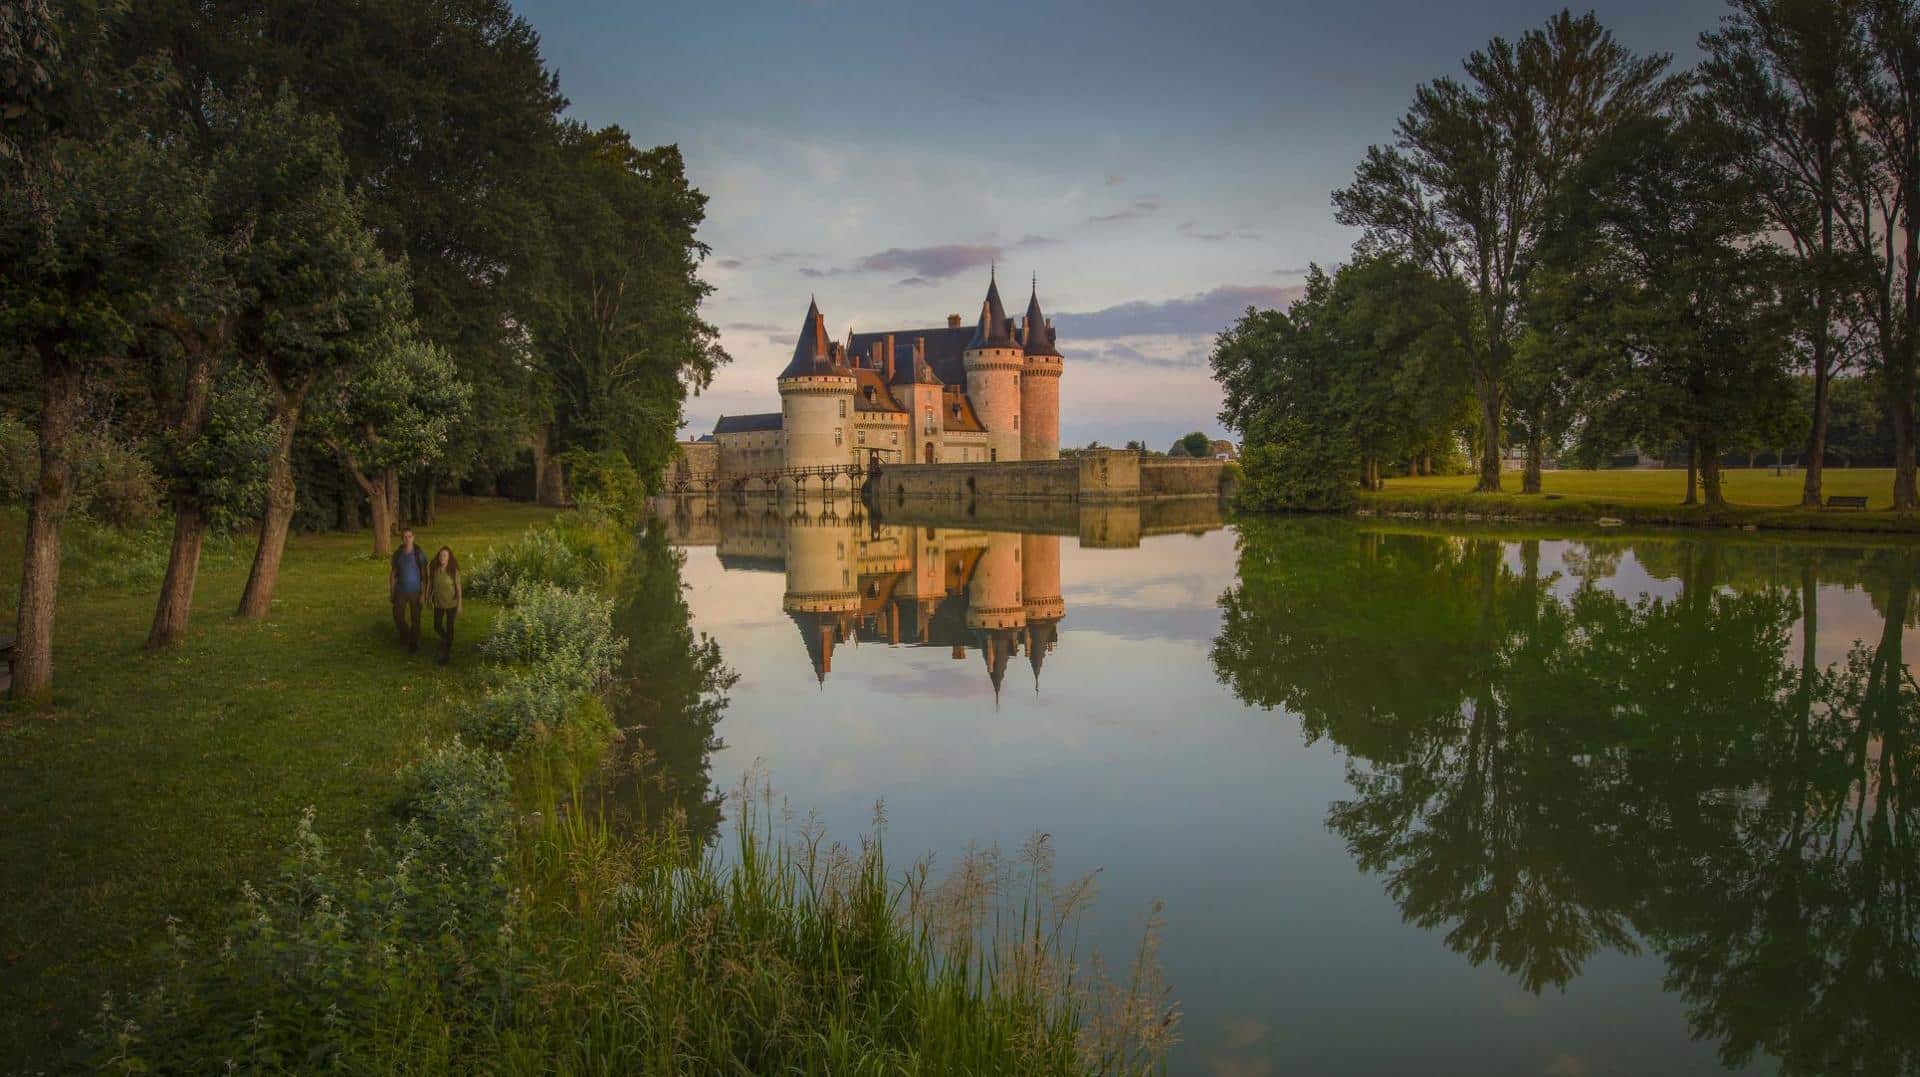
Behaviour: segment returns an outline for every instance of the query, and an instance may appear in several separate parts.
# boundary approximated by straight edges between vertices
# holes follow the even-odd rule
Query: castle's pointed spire
[[[991,279],[974,336],[968,346],[970,349],[986,347],[1012,347],[1011,328],[997,286],[997,279]]]
[[[1053,334],[1042,312],[1037,299],[1037,274],[1025,316],[1024,354],[1030,356],[1060,356],[1053,339]]]
[[[809,308],[799,334],[792,360],[779,377],[800,377],[815,373],[816,366],[824,366],[830,363],[832,348],[823,317],[815,301],[810,297]]]

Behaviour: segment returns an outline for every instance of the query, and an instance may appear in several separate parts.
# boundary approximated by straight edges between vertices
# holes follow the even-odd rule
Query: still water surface
[[[674,632],[632,627],[643,665],[672,649],[687,675],[638,706],[662,777],[713,827],[728,809],[720,795],[754,767],[843,839],[863,833],[882,799],[895,855],[931,850],[948,865],[971,843],[1015,849],[1036,832],[1052,834],[1062,878],[1100,869],[1080,946],[1126,959],[1155,900],[1165,901],[1161,961],[1185,1017],[1170,1068],[1177,1074],[1911,1072],[1920,1064],[1920,692],[1901,636],[1919,620],[1920,547],[1720,536],[1520,533],[1306,518],[1223,526],[1209,505],[1072,513],[1025,521],[921,518],[875,522],[838,506],[694,505],[662,521],[683,554],[684,624]]]

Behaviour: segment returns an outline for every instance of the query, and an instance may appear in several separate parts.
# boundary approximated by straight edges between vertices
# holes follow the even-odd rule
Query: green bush
[[[1249,511],[1342,511],[1357,503],[1358,459],[1345,439],[1329,432],[1294,430],[1272,442],[1246,446],[1243,451],[1244,479],[1235,496],[1235,507]]]
[[[567,588],[588,588],[615,591],[625,566],[632,556],[631,530],[591,503],[582,510],[558,515],[550,524],[533,527],[504,547],[489,548],[467,570],[466,591],[474,596],[505,602],[522,585],[541,583]]]
[[[574,677],[582,688],[600,687],[612,676],[627,643],[612,630],[612,601],[589,591],[544,584],[527,584],[516,588],[510,597],[510,605],[497,614],[491,634],[480,646],[481,653],[496,660],[539,666],[554,677]]]
[[[573,450],[561,455],[561,461],[565,464],[574,500],[583,508],[596,508],[629,527],[644,517],[646,512],[647,485],[624,453],[615,448],[596,452]]]
[[[462,734],[480,743],[502,750],[511,749],[528,740],[560,728],[579,707],[585,688],[571,670],[554,670],[544,666],[515,671],[465,711],[460,718]]]
[[[504,867],[511,830],[505,765],[497,756],[455,743],[432,751],[412,769],[411,815],[389,846],[369,849],[369,868],[348,873],[316,834],[311,809],[303,818],[278,877],[264,888],[243,887],[243,898],[214,945],[205,948],[174,926],[165,949],[165,974],[159,985],[121,1007],[109,999],[94,1039],[95,1067],[110,1072],[453,1072],[448,1041],[473,1031],[486,1012],[475,1001],[503,995],[511,972],[514,907],[509,898]]]
[[[604,576],[604,570],[588,551],[581,549],[551,526],[530,527],[519,539],[505,546],[487,549],[466,571],[465,590],[475,597],[504,601],[520,586],[531,583],[543,583],[572,588],[596,586]]]

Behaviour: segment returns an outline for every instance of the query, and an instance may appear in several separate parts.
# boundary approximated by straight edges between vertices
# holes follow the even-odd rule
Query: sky
[[[1355,235],[1333,221],[1329,194],[1346,183],[1369,144],[1388,142],[1418,83],[1459,72],[1462,58],[1494,36],[1518,37],[1561,7],[1521,0],[1165,3],[1008,3],[986,0],[951,6],[896,2],[519,0],[580,122],[624,127],[638,144],[679,144],[693,183],[710,197],[701,237],[713,250],[700,272],[715,289],[704,310],[733,360],[688,407],[685,437],[707,432],[718,415],[778,410],[774,379],[791,354],[810,297],[816,297],[833,334],[934,326],[954,312],[973,323],[995,263],[1009,311],[1021,311],[1033,279],[1064,354],[1062,444],[1145,442],[1158,449],[1194,428],[1220,436],[1219,397],[1205,362],[1214,336],[1249,306],[1283,306],[1298,294],[1307,266],[1344,261]],[[1720,20],[1722,0],[1599,4],[1595,12],[1628,48],[1695,61],[1697,35]]]

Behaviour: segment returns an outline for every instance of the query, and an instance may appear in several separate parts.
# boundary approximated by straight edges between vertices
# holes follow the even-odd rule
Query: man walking
[[[391,559],[389,583],[394,622],[402,643],[406,644],[410,651],[417,653],[420,635],[425,559],[423,553],[416,545],[413,530],[402,531],[402,543]]]

